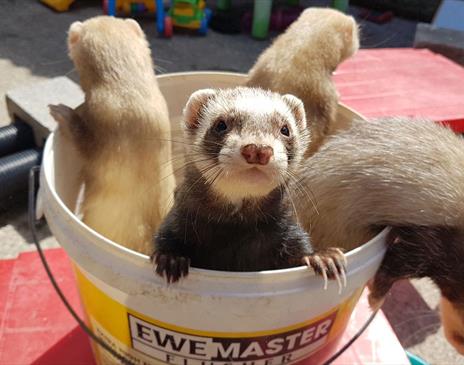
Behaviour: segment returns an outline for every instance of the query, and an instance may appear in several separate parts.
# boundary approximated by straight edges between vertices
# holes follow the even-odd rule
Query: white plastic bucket
[[[337,282],[330,282],[327,290],[323,290],[323,280],[305,267],[264,272],[236,273],[192,269],[188,277],[180,283],[168,286],[163,279],[155,275],[148,257],[129,250],[103,237],[83,224],[74,214],[81,182],[79,178],[79,164],[72,149],[64,143],[59,134],[54,133],[47,140],[41,174],[40,189],[44,212],[51,230],[74,262],[78,286],[88,323],[95,333],[105,339],[112,346],[137,364],[224,365],[319,364],[332,353],[346,326],[352,311],[366,282],[372,277],[378,268],[385,252],[385,231],[363,246],[348,253],[347,286],[339,296]],[[217,88],[232,87],[243,83],[244,75],[225,73],[198,72],[165,75],[158,77],[160,88],[167,100],[173,123],[173,129],[177,130],[182,110],[190,94],[200,88],[213,87]],[[94,351],[98,364],[117,363],[103,350],[95,346]],[[339,117],[347,119],[360,116],[341,105]]]

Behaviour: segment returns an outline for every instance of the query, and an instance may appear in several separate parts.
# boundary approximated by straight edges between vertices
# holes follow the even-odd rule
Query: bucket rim
[[[52,154],[55,153],[53,147],[57,138],[58,134],[56,131],[51,133],[47,140],[44,148],[42,168],[41,169],[41,183],[40,189],[44,189],[48,193],[44,195],[52,196],[54,200],[53,204],[65,215],[65,220],[72,223],[75,227],[79,229],[80,233],[91,241],[96,248],[116,255],[140,266],[151,267],[151,264],[149,256],[132,250],[105,237],[83,223],[66,205],[62,200],[55,189],[52,173],[54,169],[54,159]],[[289,278],[295,276],[314,276],[315,274],[304,265],[285,269],[245,272],[238,272],[211,270],[191,267],[188,276],[204,277],[208,277],[212,279],[248,279],[265,278],[268,280],[278,276],[280,280],[284,275]],[[367,252],[371,251],[371,255],[366,258],[373,259],[379,255],[383,255],[386,249],[385,238],[389,231],[388,226],[367,242],[345,254],[349,264],[356,258]],[[197,76],[206,76],[210,77],[219,76],[231,76],[245,79],[246,75],[240,73],[224,72],[195,71],[197,72],[183,72],[169,73],[157,76],[157,80],[169,79],[174,77]],[[360,118],[364,118],[363,116],[341,103],[338,103],[340,107]],[[350,274],[349,268],[346,276]]]

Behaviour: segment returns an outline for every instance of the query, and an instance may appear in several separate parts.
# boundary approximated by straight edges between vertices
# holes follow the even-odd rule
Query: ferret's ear
[[[76,115],[75,111],[69,107],[65,105],[61,104],[55,105],[49,104],[48,106],[50,114],[57,123],[62,124],[69,123]]]
[[[346,59],[354,55],[359,49],[360,43],[359,39],[360,35],[360,29],[354,18],[350,16],[346,26],[343,32],[345,48],[340,63]]]
[[[144,37],[145,35],[142,29],[137,21],[129,18],[130,19],[125,19],[125,21],[136,34],[141,37]]]
[[[306,119],[306,115],[303,102],[298,98],[293,95],[289,94],[286,94],[282,96],[285,102],[286,102],[290,109],[296,121],[297,125],[301,130],[306,129],[307,124]]]
[[[185,127],[188,129],[196,129],[199,125],[199,120],[202,107],[207,103],[207,101],[216,95],[216,91],[213,89],[202,89],[193,93],[190,97],[184,109],[184,115]]]
[[[71,47],[78,43],[80,39],[81,34],[83,27],[83,23],[79,21],[77,21],[72,23],[68,31],[68,47]]]

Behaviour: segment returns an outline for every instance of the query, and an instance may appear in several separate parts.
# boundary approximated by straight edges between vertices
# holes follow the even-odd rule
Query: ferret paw
[[[173,283],[177,282],[181,278],[187,276],[189,272],[190,258],[168,254],[154,253],[151,257],[151,259],[154,264],[154,268],[156,273],[167,280],[168,283]]]
[[[346,287],[347,283],[346,276],[346,271],[347,261],[343,252],[337,248],[330,248],[318,251],[310,255],[304,257],[303,260],[306,265],[314,270],[316,274],[322,276],[324,280],[324,290],[327,290],[328,280],[337,280],[339,289],[339,293],[341,293],[343,287]]]

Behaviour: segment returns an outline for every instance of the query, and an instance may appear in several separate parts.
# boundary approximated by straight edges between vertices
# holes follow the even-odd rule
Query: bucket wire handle
[[[370,316],[366,322],[364,324],[350,340],[344,344],[342,348],[341,348],[333,355],[327,360],[322,364],[325,365],[330,365],[350,347],[363,333],[371,323],[375,317],[379,310],[380,309],[376,309]]]
[[[69,312],[79,325],[90,338],[122,363],[126,365],[136,365],[131,361],[116,351],[101,338],[96,335],[92,331],[79,316],[72,307],[68,301],[55,280],[41,247],[37,237],[35,213],[35,196],[36,176],[40,170],[40,166],[36,166],[31,168],[29,176],[28,219],[33,241],[37,249],[40,258],[49,279],[61,300]],[[373,320],[378,312],[378,308],[370,316],[363,326],[358,331],[348,342],[326,361],[322,365],[330,365],[350,347],[362,334],[367,328]]]
[[[135,365],[135,363],[128,359],[123,355],[119,353],[93,332],[78,315],[67,300],[57,283],[52,273],[41,247],[38,239],[36,230],[35,207],[35,197],[36,177],[40,170],[40,166],[35,166],[31,168],[29,175],[28,210],[28,219],[33,241],[37,249],[38,254],[50,281],[61,300],[69,312],[79,325],[89,337],[123,364],[128,365]]]

